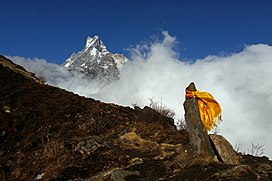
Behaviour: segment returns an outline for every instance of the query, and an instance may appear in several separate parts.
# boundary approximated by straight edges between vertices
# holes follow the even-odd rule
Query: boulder
[[[210,136],[212,143],[213,143],[215,148],[215,152],[217,152],[219,158],[218,159],[222,161],[226,164],[236,165],[239,164],[238,157],[236,151],[233,149],[232,145],[221,135],[212,134],[208,135]]]

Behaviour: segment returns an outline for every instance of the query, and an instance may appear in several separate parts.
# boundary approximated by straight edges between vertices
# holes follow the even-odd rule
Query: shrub
[[[150,100],[149,98],[150,102],[149,107],[150,107],[157,112],[165,116],[166,117],[174,119],[175,115],[175,113],[173,109],[169,108],[166,106],[161,103],[163,102],[158,103],[160,102],[154,101],[154,100],[150,98]]]
[[[177,120],[176,125],[177,129],[180,130],[188,130],[187,125],[184,118],[181,118]]]

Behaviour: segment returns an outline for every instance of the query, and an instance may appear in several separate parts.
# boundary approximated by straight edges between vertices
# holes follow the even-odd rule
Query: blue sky
[[[0,54],[15,56],[15,55],[32,58],[35,57],[42,58],[54,63],[62,63],[70,56],[72,52],[77,52],[83,48],[87,36],[99,35],[110,51],[127,54],[126,48],[137,45],[143,41],[150,41],[154,35],[160,37],[162,30],[167,30],[169,34],[176,37],[179,42],[176,46],[181,58],[193,60],[211,55],[225,54],[240,51],[244,48],[244,45],[263,43],[272,45],[272,2],[268,0],[166,0],[125,0],[108,1],[104,0],[33,0],[0,0],[1,7],[0,26]]]

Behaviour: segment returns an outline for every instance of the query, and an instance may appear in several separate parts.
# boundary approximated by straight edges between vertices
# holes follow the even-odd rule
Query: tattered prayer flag
[[[218,102],[214,99],[212,95],[207,92],[202,92],[198,90],[196,91],[192,91],[186,90],[186,94],[185,97],[188,98],[195,98],[198,100],[198,104],[201,120],[206,130],[209,131],[214,128],[217,127],[217,122],[218,124],[221,120],[221,117],[222,111],[220,106]]]

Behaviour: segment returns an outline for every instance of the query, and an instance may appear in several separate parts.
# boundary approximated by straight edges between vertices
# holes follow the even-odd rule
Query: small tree
[[[257,143],[257,144],[252,143],[251,145],[251,149],[248,150],[249,154],[253,155],[254,156],[262,156],[264,153],[265,148],[264,150],[264,144]]]
[[[237,152],[239,152],[244,155],[247,154],[249,154],[253,156],[262,156],[264,153],[264,144],[257,143],[257,144],[252,143],[251,146],[250,150],[249,148],[247,152],[247,153],[241,148],[241,144],[239,143],[240,144],[236,144],[234,150]]]

